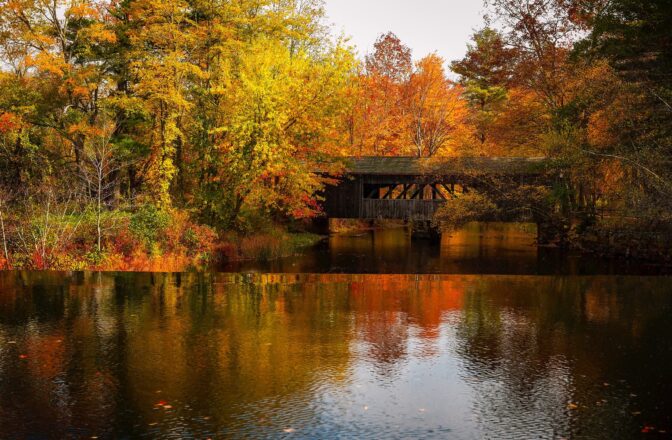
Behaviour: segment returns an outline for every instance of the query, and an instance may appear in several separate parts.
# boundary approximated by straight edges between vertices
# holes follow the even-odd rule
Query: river
[[[659,269],[561,255],[529,245],[534,232],[523,226],[473,225],[438,244],[407,241],[404,231],[377,231],[334,238],[302,256],[265,264],[243,263],[234,268],[237,272],[162,274],[0,272],[0,438],[452,438],[459,439],[568,438],[613,439],[672,433],[672,277],[651,275]]]

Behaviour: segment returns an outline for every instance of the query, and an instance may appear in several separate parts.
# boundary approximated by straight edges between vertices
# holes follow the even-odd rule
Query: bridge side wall
[[[329,218],[336,218],[353,219],[362,218],[363,182],[361,178],[346,178],[337,186],[328,186],[325,191],[325,201],[324,205],[325,213]]]
[[[385,200],[365,199],[363,201],[362,218],[367,219],[394,219],[403,220],[432,221],[435,212],[446,202],[438,200]]]

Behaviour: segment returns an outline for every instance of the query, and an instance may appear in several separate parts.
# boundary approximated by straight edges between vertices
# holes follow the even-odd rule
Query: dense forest
[[[484,27],[473,34],[463,60],[445,60],[433,53],[419,60],[392,32],[383,34],[362,60],[346,38],[331,35],[321,0],[0,0],[0,267],[39,269],[179,269],[223,254],[230,258],[250,256],[271,242],[274,254],[310,238],[286,234],[320,213],[320,191],[337,176],[347,156],[529,156],[552,158],[564,175],[563,183],[538,194],[530,201],[561,222],[565,240],[572,246],[645,255],[666,250],[672,221],[672,8],[671,0],[487,0]],[[452,208],[463,216],[452,220],[478,219],[484,208],[496,205],[487,194],[470,194]]]

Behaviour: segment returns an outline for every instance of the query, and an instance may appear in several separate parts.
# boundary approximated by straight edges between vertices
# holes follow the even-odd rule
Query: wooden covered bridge
[[[430,221],[439,207],[450,198],[480,187],[496,178],[500,184],[513,185],[534,184],[545,178],[550,167],[549,160],[542,158],[461,158],[425,159],[406,157],[363,157],[347,159],[345,173],[338,185],[326,187],[324,207],[328,218],[367,219],[392,219],[422,221]]]

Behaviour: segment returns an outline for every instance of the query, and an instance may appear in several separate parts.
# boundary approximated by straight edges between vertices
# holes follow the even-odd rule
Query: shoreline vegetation
[[[383,33],[363,60],[345,38],[330,32],[322,1],[243,0],[217,3],[186,0],[24,1],[0,3],[0,268],[84,268],[170,270],[210,264],[214,258],[271,259],[290,254],[318,238],[294,233],[321,215],[324,189],[342,177],[346,157],[361,156],[546,158],[558,167],[547,172],[563,177],[553,186],[518,185],[514,191],[497,179],[477,185],[487,190],[462,194],[437,213],[435,225],[449,230],[467,222],[532,216],[552,244],[584,252],[672,262],[672,33],[672,9],[666,0],[485,0],[488,19],[467,44],[464,58],[450,62],[433,53],[419,58],[392,32]]]
[[[214,267],[219,263],[254,260],[265,261],[292,256],[324,239],[323,236],[306,232],[288,232],[286,228],[272,227],[247,236],[233,231],[219,236],[212,228],[192,222],[181,212],[166,212],[149,205],[131,214],[126,213],[115,218],[115,228],[107,231],[99,253],[92,230],[96,226],[91,220],[77,216],[43,218],[36,234],[53,234],[42,239],[46,243],[56,241],[60,246],[49,246],[21,249],[0,258],[0,270],[77,270],[145,272],[149,271],[170,272],[181,272],[193,269],[202,270]]]

